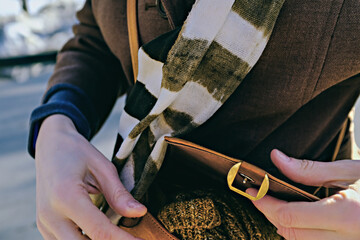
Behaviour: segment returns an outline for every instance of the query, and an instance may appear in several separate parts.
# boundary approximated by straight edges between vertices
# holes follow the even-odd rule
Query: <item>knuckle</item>
[[[64,201],[66,201],[66,196],[69,190],[69,189],[64,186],[65,185],[58,185],[54,186],[54,187],[50,196],[50,199],[49,199],[51,207],[53,208],[57,208],[62,205],[63,205]]]
[[[40,221],[40,219],[44,218],[44,216],[46,216],[48,212],[48,211],[45,207],[41,206],[37,206],[36,213],[37,213],[36,215],[36,219]]]
[[[39,218],[37,216],[36,221],[36,225],[38,230],[43,237],[45,237],[45,235],[46,231],[44,226]]]
[[[338,192],[342,194],[345,200],[353,202],[354,204],[359,203],[360,203],[360,194],[351,184],[348,189]]]
[[[107,160],[106,160],[104,161],[103,161],[99,167],[100,170],[106,175],[108,174],[106,173],[112,173],[117,174],[117,170],[114,164],[111,162]]]
[[[117,174],[118,173],[117,169],[113,163],[109,161],[107,161],[107,164],[109,171],[113,172]]]
[[[296,234],[296,232],[294,228],[283,228],[280,235],[284,237],[287,240],[298,240],[298,238]]]
[[[92,232],[91,237],[94,240],[111,240],[113,239],[112,235],[110,231],[106,231],[102,229],[96,229]]]
[[[36,225],[39,230],[42,230],[43,228],[43,226],[41,220],[39,216],[36,216]]]
[[[118,172],[114,164],[109,161],[105,160],[101,165],[97,166],[97,168],[94,175],[106,181],[111,182],[116,178],[117,180],[118,178]]]
[[[305,170],[309,170],[313,169],[314,163],[314,161],[307,160],[303,159],[305,160],[301,160],[300,163],[301,169]]]
[[[113,178],[118,178],[118,172],[114,164],[108,161],[107,161],[105,166],[104,164],[104,170],[105,176],[109,177],[110,179]]]
[[[286,207],[283,207],[279,209],[277,213],[278,219],[279,224],[284,227],[289,227],[293,226],[294,222],[294,217]]]
[[[48,222],[52,215],[51,209],[45,206],[40,206],[38,205],[36,209],[36,224],[42,226],[44,222]]]
[[[76,182],[71,181],[70,180],[68,184],[66,180],[65,180],[63,184],[58,184],[54,186],[48,200],[51,208],[53,209],[62,210],[66,209],[70,206],[77,200],[81,193],[80,191],[82,190],[81,184],[77,184]]]
[[[347,189],[347,190],[339,192],[339,194],[343,196],[342,197],[339,203],[342,205],[338,207],[341,207],[342,211],[346,217],[342,221],[346,223],[344,227],[345,228],[349,231],[351,231],[354,229],[359,229],[360,227],[360,199],[357,199],[356,196],[357,193],[351,189]]]
[[[125,198],[123,197],[128,195],[128,192],[126,190],[119,187],[118,187],[116,188],[115,188],[111,196],[111,203],[113,204],[117,203],[123,199]]]

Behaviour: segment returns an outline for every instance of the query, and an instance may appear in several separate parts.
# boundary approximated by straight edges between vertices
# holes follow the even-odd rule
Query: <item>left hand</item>
[[[340,187],[344,189],[333,195],[316,202],[287,202],[268,196],[253,202],[256,207],[266,216],[269,221],[273,223],[278,230],[278,234],[282,235],[286,239],[306,240],[317,239],[335,240],[348,239],[360,239],[360,161],[354,160],[343,160],[332,162],[319,162],[307,160],[300,160],[289,157],[277,150],[273,150],[271,154],[271,158],[275,165],[279,168],[282,173],[292,180],[306,185],[332,187]],[[254,197],[257,193],[255,189],[249,189],[246,191]]]

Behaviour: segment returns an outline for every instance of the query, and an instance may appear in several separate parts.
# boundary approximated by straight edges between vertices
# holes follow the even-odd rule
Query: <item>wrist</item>
[[[56,114],[52,115],[48,116],[50,117],[45,118],[40,127],[37,139],[35,146],[36,151],[35,152],[49,143],[49,141],[52,142],[59,140],[59,138],[64,135],[62,134],[80,135],[77,130],[73,122],[70,118],[65,115],[59,114]]]
[[[71,132],[75,131],[77,132],[76,128],[73,122],[68,116],[61,114],[53,114],[55,115],[51,115],[45,119],[44,120],[41,125],[39,132],[39,136],[40,134],[41,136],[42,132],[53,131],[60,131]]]

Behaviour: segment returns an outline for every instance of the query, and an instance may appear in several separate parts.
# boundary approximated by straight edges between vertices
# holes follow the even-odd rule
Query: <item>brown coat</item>
[[[287,0],[282,9],[270,41],[258,63],[226,103],[205,124],[183,137],[204,146],[254,163],[278,175],[269,158],[270,149],[277,148],[294,157],[313,159],[323,161],[328,160],[333,150],[336,137],[341,127],[360,92],[360,2],[356,0],[333,0],[311,1]],[[126,92],[132,80],[132,74],[127,32],[126,13],[126,1],[94,0],[87,1],[84,8],[77,14],[81,23],[74,27],[75,37],[67,43],[59,55],[56,70],[49,83],[49,87],[60,82],[72,83],[84,89],[90,96],[101,119],[105,119],[119,94]],[[162,33],[182,24],[194,0],[162,0],[168,19],[161,18],[156,7],[147,7],[155,1],[147,0],[138,0],[138,16],[140,39],[142,43],[146,43]],[[344,158],[350,157],[347,137],[339,157]]]

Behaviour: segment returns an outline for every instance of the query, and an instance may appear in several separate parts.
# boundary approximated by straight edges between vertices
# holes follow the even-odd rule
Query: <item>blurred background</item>
[[[71,26],[76,22],[75,13],[83,4],[85,0],[0,0],[0,240],[7,240],[24,239],[29,240],[42,239],[36,228],[35,217],[35,174],[34,161],[27,153],[26,149],[28,129],[28,120],[32,109],[39,105],[48,78],[53,70],[56,53],[61,47],[72,35]],[[110,159],[115,137],[115,132],[123,100],[120,99],[102,130],[91,142]],[[356,139],[360,144],[360,104],[358,100],[356,112],[354,121],[358,123],[355,127]]]
[[[0,0],[0,240],[38,240],[43,239],[36,228],[35,211],[35,172],[34,161],[27,153],[28,122],[31,111],[39,104],[46,85],[46,82],[53,70],[56,53],[61,47],[72,35],[72,26],[76,21],[75,12],[82,7],[84,0]],[[113,148],[122,100],[119,100],[105,126],[92,142],[97,147],[110,159]]]

